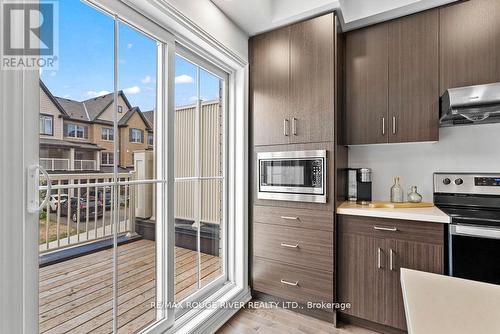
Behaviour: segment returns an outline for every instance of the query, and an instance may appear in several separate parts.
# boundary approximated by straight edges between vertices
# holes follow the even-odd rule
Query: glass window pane
[[[197,178],[199,165],[196,158],[197,146],[197,138],[196,129],[198,93],[197,84],[197,67],[183,58],[176,56],[175,91],[175,174],[175,229],[176,237],[175,260],[175,301],[181,301],[198,290],[199,274],[198,234],[199,218],[199,209],[198,202],[199,186]]]
[[[121,181],[155,179],[156,146],[148,144],[145,133],[156,131],[155,117],[156,103],[157,42],[133,28],[120,22],[119,27],[119,73],[117,111],[120,126],[116,135],[110,134],[119,144],[117,157],[109,156],[111,163],[117,163]],[[161,223],[156,217],[156,184],[141,184],[137,185],[120,185],[120,194],[118,228],[117,232],[120,237],[124,236],[141,237],[141,240],[132,242],[130,247],[140,254],[133,260],[125,254],[118,259],[119,267],[130,268],[118,273],[118,333],[135,333],[158,320],[156,310],[150,306],[158,300],[157,291],[157,267],[156,248],[162,246],[156,243],[156,231]],[[133,271],[133,278],[129,275]]]
[[[223,272],[222,250],[223,242],[223,192],[224,182],[223,178],[224,164],[224,124],[223,109],[221,105],[222,98],[220,94],[222,81],[216,76],[201,68],[200,73],[200,93],[203,99],[200,112],[200,152],[201,176],[206,179],[201,180],[201,201],[200,206],[201,210],[200,241],[203,246],[201,250],[201,279],[200,283],[202,287],[217,279]]]
[[[113,324],[113,267],[112,228],[110,197],[111,191],[110,187],[94,186],[99,182],[110,182],[113,176],[98,169],[101,149],[108,149],[100,144],[100,125],[94,124],[95,119],[113,98],[114,72],[114,19],[78,0],[58,1],[59,41],[58,70],[41,70],[40,99],[41,131],[55,140],[40,139],[40,164],[50,172],[53,186],[49,203],[39,217],[39,333],[71,333],[110,332]]]

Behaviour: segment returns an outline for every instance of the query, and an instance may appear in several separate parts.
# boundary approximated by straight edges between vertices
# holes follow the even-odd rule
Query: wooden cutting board
[[[397,203],[378,201],[374,201],[369,204],[370,209],[371,208],[417,208],[434,207],[434,204],[429,202],[413,203],[407,202],[401,203]]]

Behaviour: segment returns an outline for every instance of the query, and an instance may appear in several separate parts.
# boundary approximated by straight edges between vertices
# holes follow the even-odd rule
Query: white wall
[[[244,59],[248,59],[248,35],[238,27],[226,16],[209,0],[165,0],[170,4],[213,37],[225,46],[230,49]]]
[[[433,185],[432,174],[436,172],[460,171],[465,172],[495,172],[500,173],[500,124],[487,124],[483,125],[440,128],[440,140],[436,143],[390,144],[380,145],[354,146],[349,147],[349,167],[355,168],[364,167],[373,168],[373,199],[378,200],[388,200],[390,187],[392,186],[394,176],[400,176],[406,193],[411,185],[416,185],[426,201],[432,201]]]

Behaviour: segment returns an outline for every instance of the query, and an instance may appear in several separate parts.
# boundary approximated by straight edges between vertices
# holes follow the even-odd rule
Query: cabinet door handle
[[[397,130],[396,123],[396,118],[394,115],[392,118],[392,130],[393,134],[396,134],[396,128]]]
[[[299,281],[298,283],[298,281],[292,282],[282,279],[280,280],[282,284],[293,286],[298,286]]]
[[[283,126],[283,132],[284,136],[289,136],[289,121],[288,119],[284,119]]]
[[[377,268],[380,269],[382,268],[381,260],[382,252],[381,248],[379,247],[377,250]]]
[[[382,135],[385,135],[385,128],[386,130],[385,121],[385,117],[382,117]]]
[[[394,269],[394,265],[393,261],[394,259],[393,253],[394,253],[393,249],[390,249],[389,253],[390,257],[390,270],[393,271]]]
[[[281,219],[288,220],[299,220],[299,217],[295,216],[281,216]]]
[[[280,243],[280,244],[282,247],[293,248],[299,248],[299,242],[298,242],[295,244],[282,243],[284,242]]]
[[[292,119],[292,132],[294,136],[297,136],[297,125],[298,119],[294,117]]]
[[[373,226],[374,229],[377,230],[385,231],[396,232],[399,230],[395,227],[390,228],[386,227]]]

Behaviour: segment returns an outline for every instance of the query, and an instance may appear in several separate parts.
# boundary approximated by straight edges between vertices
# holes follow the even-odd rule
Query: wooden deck
[[[102,251],[42,268],[39,272],[39,291],[40,333],[56,334],[61,333],[112,333],[113,301],[112,303],[113,284],[112,249]],[[151,302],[155,301],[156,288],[155,279],[155,243],[146,239],[118,246],[118,333],[135,333],[155,320],[155,310],[151,308]],[[197,289],[197,253],[187,249],[176,247],[175,300],[179,302]],[[201,286],[213,280],[221,274],[220,258],[202,253],[201,260]]]

